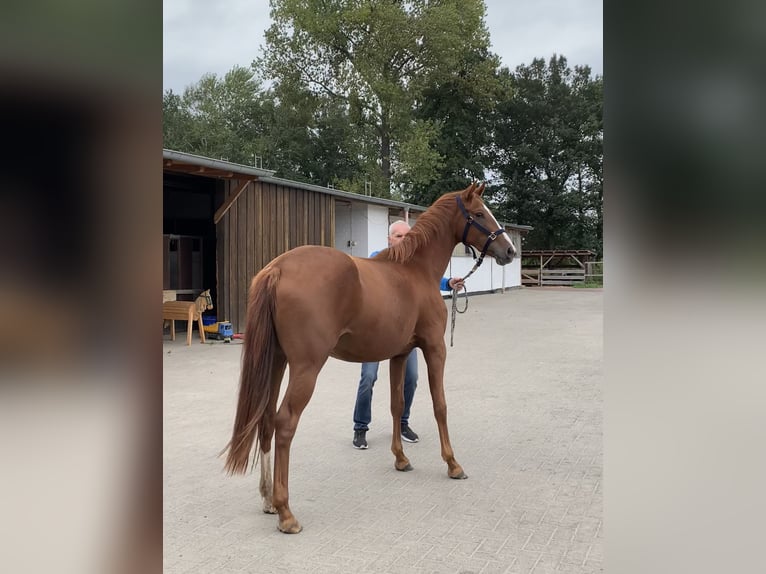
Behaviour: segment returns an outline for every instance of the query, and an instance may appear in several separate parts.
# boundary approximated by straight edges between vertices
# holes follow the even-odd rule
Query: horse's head
[[[487,253],[494,258],[499,265],[506,265],[512,261],[517,252],[504,228],[500,226],[490,210],[481,198],[486,184],[479,185],[472,183],[469,187],[455,195],[461,220],[460,226],[461,240],[464,244],[469,245],[481,251],[481,258]]]
[[[196,302],[198,310],[201,311],[209,310],[213,309],[213,304],[209,289],[202,292],[197,299]]]

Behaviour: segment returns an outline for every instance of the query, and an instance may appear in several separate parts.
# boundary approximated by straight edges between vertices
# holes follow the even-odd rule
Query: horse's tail
[[[259,441],[257,437],[263,433],[264,419],[273,418],[273,413],[266,413],[273,392],[279,393],[279,388],[272,388],[272,373],[275,351],[279,345],[274,324],[275,293],[280,274],[278,268],[271,267],[258,274],[252,282],[249,291],[239,395],[232,437],[222,453],[228,450],[225,469],[229,474],[241,474],[246,472],[254,442],[257,450]]]

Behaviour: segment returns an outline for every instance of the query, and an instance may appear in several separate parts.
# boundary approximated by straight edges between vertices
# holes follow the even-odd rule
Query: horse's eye
[[[476,211],[475,216],[478,218],[483,218],[484,216],[483,212],[479,212],[481,211],[477,212]]]

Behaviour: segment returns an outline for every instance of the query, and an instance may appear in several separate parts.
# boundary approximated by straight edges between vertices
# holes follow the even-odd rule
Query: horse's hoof
[[[460,472],[454,475],[448,475],[453,479],[467,479],[468,477],[461,469]]]
[[[281,532],[289,534],[296,534],[302,531],[302,526],[293,518],[282,523],[281,521],[278,525],[278,528]]]
[[[396,470],[401,471],[412,471],[413,469],[412,465],[408,462],[405,467],[400,468],[397,466],[395,466]]]

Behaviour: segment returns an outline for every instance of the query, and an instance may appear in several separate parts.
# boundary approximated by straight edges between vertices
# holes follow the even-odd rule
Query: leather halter
[[[466,224],[462,236],[462,243],[471,249],[475,258],[474,248],[470,245],[466,243],[467,235],[470,227],[474,227],[487,236],[487,239],[483,247],[480,255],[476,263],[469,273],[462,279],[464,280],[474,272],[482,263],[489,246],[492,242],[505,232],[504,228],[500,228],[495,231],[491,231],[480,224],[469,214],[464,205],[460,196],[456,196],[458,206],[466,220]]]

